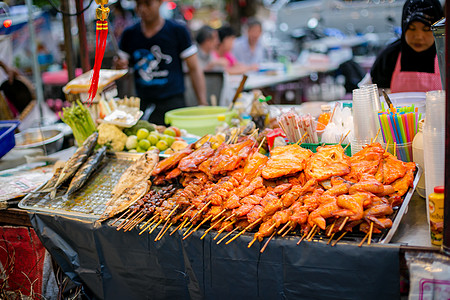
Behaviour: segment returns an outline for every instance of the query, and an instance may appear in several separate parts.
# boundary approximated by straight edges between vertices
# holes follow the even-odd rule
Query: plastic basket
[[[1,158],[12,149],[15,145],[15,141],[14,132],[20,123],[19,121],[0,121],[0,158]]]
[[[303,143],[302,142],[301,147],[311,150],[314,153],[316,153],[317,149],[317,147],[324,145],[335,145],[337,144],[329,143]],[[345,153],[347,156],[351,156],[351,146],[348,146],[345,151]],[[348,145],[342,144],[342,147],[344,148]]]

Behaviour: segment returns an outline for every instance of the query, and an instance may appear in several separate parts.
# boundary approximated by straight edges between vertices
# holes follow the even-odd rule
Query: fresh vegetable
[[[103,123],[98,126],[99,137],[97,141],[99,145],[106,145],[111,147],[113,151],[122,151],[124,148],[127,140],[127,136],[120,129],[114,125],[110,124]]]
[[[137,136],[133,135],[129,136],[128,136],[126,143],[126,147],[128,151],[129,150],[136,149],[138,145],[138,143]]]
[[[142,128],[144,128],[148,130],[150,132],[155,131],[155,126],[147,121],[143,120],[139,120],[135,125],[129,128],[124,129],[123,131],[126,135],[130,136],[131,135],[136,135],[138,130]]]
[[[71,107],[63,108],[63,112],[60,115],[61,120],[72,128],[73,134],[78,145],[82,145],[86,138],[96,131],[96,127],[94,122],[89,112],[85,106],[81,103],[78,99],[76,105],[74,102]]]

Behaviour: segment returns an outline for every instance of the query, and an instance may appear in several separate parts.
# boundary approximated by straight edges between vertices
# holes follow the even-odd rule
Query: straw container
[[[410,143],[405,143],[399,144],[395,143],[389,143],[387,151],[390,153],[397,156],[398,159],[404,162],[409,162],[413,161],[412,142],[408,142]]]

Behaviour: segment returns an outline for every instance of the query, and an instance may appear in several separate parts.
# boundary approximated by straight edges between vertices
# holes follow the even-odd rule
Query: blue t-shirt
[[[158,100],[184,93],[184,82],[182,66],[182,60],[196,53],[198,49],[192,43],[189,33],[186,28],[182,25],[169,20],[165,20],[165,24],[160,31],[150,38],[146,38],[142,32],[140,23],[134,25],[124,30],[119,47],[122,50],[130,55],[129,61],[134,70],[136,89],[137,94],[145,103],[156,103]]]

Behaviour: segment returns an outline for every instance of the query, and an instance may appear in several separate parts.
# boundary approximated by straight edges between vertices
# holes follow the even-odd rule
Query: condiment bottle
[[[429,210],[430,230],[431,238],[431,243],[438,246],[442,245],[443,239],[444,205],[444,186],[438,186],[434,188],[434,193],[429,194],[429,204],[428,202]]]
[[[331,109],[330,105],[321,105],[321,108],[322,112],[319,117],[318,119],[317,130],[324,130],[326,126],[329,122],[331,117]]]
[[[418,124],[418,132],[415,136],[413,140],[412,146],[413,156],[413,161],[419,165],[422,169],[422,174],[420,179],[416,187],[417,192],[422,198],[426,198],[425,183],[425,169],[424,158],[423,135],[423,130],[424,120],[421,120]]]
[[[226,119],[225,115],[219,115],[218,114],[217,119],[219,123],[219,124],[216,128],[215,132],[218,133],[225,133],[229,126],[225,121]]]

